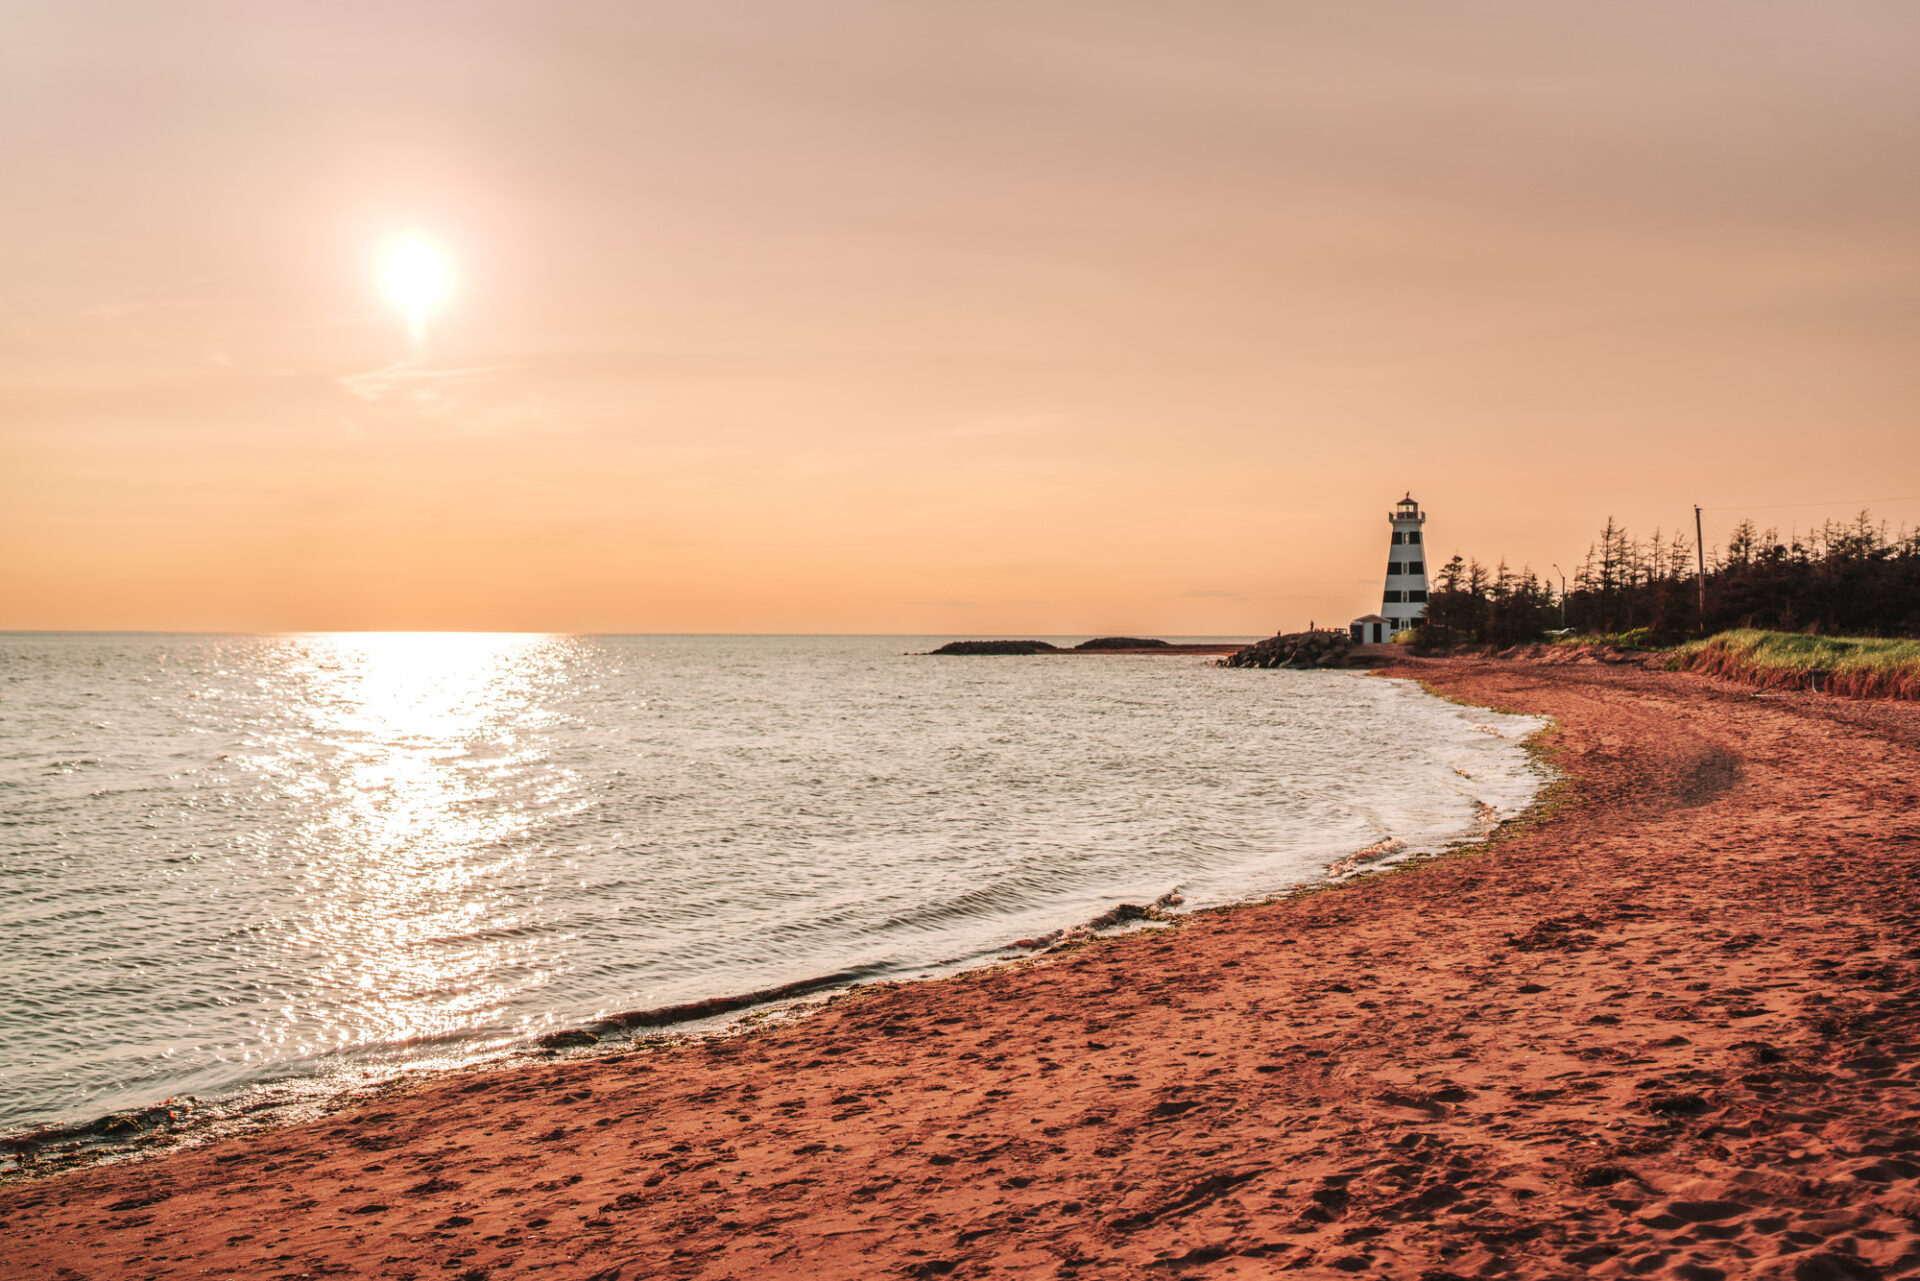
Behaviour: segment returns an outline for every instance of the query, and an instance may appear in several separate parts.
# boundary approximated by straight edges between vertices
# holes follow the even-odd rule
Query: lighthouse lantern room
[[[1423,530],[1425,514],[1409,493],[1387,514],[1392,528],[1381,615],[1387,621],[1389,633],[1397,633],[1416,626],[1427,612],[1428,585]]]

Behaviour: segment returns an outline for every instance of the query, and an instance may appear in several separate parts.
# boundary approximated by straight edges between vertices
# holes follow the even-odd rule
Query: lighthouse
[[[1425,616],[1428,593],[1428,580],[1423,537],[1424,513],[1409,493],[1388,513],[1391,535],[1381,614],[1388,624],[1386,631],[1395,633],[1415,626]]]

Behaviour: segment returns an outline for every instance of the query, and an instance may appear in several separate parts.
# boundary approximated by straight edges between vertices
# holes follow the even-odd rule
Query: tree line
[[[1561,593],[1529,568],[1513,571],[1504,560],[1491,570],[1476,560],[1454,555],[1436,574],[1420,639],[1425,644],[1484,643],[1502,646],[1540,639],[1555,629],[1610,635],[1630,633],[1652,645],[1740,627],[1855,636],[1920,636],[1920,530],[1894,532],[1864,511],[1851,521],[1831,522],[1787,537],[1744,520],[1732,530],[1726,546],[1706,551],[1703,608],[1695,545],[1684,533],[1637,538],[1610,517]]]

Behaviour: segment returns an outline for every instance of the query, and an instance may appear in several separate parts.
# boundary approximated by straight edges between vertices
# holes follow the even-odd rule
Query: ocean
[[[1410,683],[1357,673],[1226,670],[1199,656],[925,657],[940,638],[603,636],[432,633],[271,636],[0,634],[0,1134],[192,1098],[209,1118],[319,1098],[409,1069],[454,1066],[524,1051],[538,1035],[621,1011],[672,1005],[835,975],[868,980],[930,975],[1008,954],[1007,945],[1180,889],[1188,909],[1267,895],[1314,879],[1341,856],[1391,840],[1431,851],[1524,808],[1543,780],[1522,745],[1539,722],[1446,703]]]

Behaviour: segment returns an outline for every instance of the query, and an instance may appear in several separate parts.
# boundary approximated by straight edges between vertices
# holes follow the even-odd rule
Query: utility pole
[[[1702,509],[1697,503],[1694,507],[1696,522],[1696,548],[1698,568],[1697,584],[1698,588],[1698,622],[1700,634],[1704,636],[1706,624],[1704,565],[1704,544],[1702,530]]]

